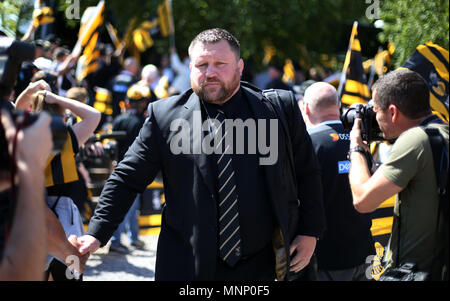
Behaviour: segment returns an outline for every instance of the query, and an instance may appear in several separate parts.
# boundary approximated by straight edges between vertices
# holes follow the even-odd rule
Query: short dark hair
[[[205,30],[200,33],[192,40],[188,50],[190,56],[193,48],[197,42],[206,43],[206,44],[211,43],[217,43],[223,40],[227,41],[232,51],[236,54],[237,58],[240,58],[240,45],[238,40],[230,33],[227,30],[219,28],[214,28],[212,29]]]
[[[426,81],[416,72],[406,69],[399,69],[388,73],[377,81],[373,86],[373,90],[376,90],[376,99],[374,100],[383,111],[387,109],[391,103],[394,105],[407,117],[411,119],[416,119],[427,116],[431,113],[429,98],[429,88]]]

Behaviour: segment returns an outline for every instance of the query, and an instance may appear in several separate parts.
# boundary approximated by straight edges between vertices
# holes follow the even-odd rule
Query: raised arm
[[[57,95],[51,92],[47,92],[45,98],[45,102],[53,104],[57,104],[61,107],[69,110],[74,114],[80,117],[82,121],[75,124],[72,128],[77,138],[79,145],[84,144],[87,140],[93,133],[97,126],[100,120],[101,116],[100,112],[94,108],[81,102]]]
[[[18,96],[15,102],[15,105],[16,109],[22,110],[26,110],[31,109],[32,103],[37,94],[38,93],[42,91],[51,91],[51,89],[48,83],[43,80],[40,80],[29,84],[25,90]]]

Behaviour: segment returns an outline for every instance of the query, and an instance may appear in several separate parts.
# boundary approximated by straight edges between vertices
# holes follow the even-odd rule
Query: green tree
[[[185,51],[193,37],[201,31],[208,28],[219,27],[225,28],[235,35],[241,42],[242,55],[246,62],[253,62],[255,66],[260,64],[264,56],[264,46],[268,44],[273,45],[276,49],[276,55],[280,61],[289,58],[297,62],[301,60],[311,64],[319,62],[323,53],[333,58],[338,52],[345,55],[353,21],[364,21],[367,5],[364,0],[310,0],[306,1],[288,0],[172,0],[176,45],[178,50]],[[119,37],[122,37],[132,19],[136,19],[135,27],[142,21],[156,13],[156,8],[163,0],[141,1],[106,0],[106,19],[114,24],[119,33]],[[169,46],[169,39],[155,40],[155,46],[150,51],[159,53],[168,52]],[[96,6],[99,0],[79,0],[81,13],[89,6]],[[58,10],[64,15],[64,11],[76,1],[59,0]],[[65,19],[64,23],[76,31],[80,21]],[[76,39],[76,34],[69,37]]]
[[[384,22],[383,32],[378,36],[382,42],[392,42],[396,48],[394,55],[395,65],[399,66],[403,64],[409,56],[411,56],[417,46],[431,40],[448,50],[449,48],[449,4],[448,0],[429,0],[425,1],[409,0],[386,0],[381,2],[381,18]]]
[[[281,59],[290,58],[297,62],[305,54],[300,50],[306,47],[313,59],[318,59],[320,54],[334,54],[339,51],[345,53],[353,21],[363,19],[367,5],[364,0],[311,0],[307,1],[289,0],[226,0],[172,0],[176,45],[179,50],[186,50],[191,40],[196,34],[205,29],[215,27],[225,28],[235,35],[241,42],[243,59],[261,62],[264,55],[264,47],[268,42],[277,48],[277,55]],[[155,13],[157,6],[161,1],[140,1],[139,5],[121,0],[108,0],[106,4],[116,23],[116,27],[123,33],[133,17],[137,17],[137,24],[144,19]],[[155,49],[168,50],[168,40],[155,41]],[[88,0],[81,3],[83,11],[86,6],[96,5],[98,0]]]
[[[29,0],[19,0],[13,1],[8,0],[4,1],[0,1],[0,28],[2,29],[12,36],[23,35],[24,32],[21,32],[21,27],[23,27],[29,22],[31,18],[31,14],[33,7],[33,2]]]

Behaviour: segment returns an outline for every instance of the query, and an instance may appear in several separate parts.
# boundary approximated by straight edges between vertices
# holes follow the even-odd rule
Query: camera
[[[355,107],[349,108],[341,115],[341,120],[345,129],[351,130],[354,124],[356,118],[361,118],[361,133],[362,139],[368,142],[385,140],[385,139],[376,119],[376,114],[373,110],[373,104],[362,105],[364,104],[357,104]]]
[[[34,59],[35,51],[35,46],[31,44],[14,40],[14,39],[6,37],[0,37],[0,98],[7,98],[11,92],[14,86],[23,61],[31,61]]]
[[[87,183],[87,188],[91,190],[92,196],[99,196],[106,182],[113,170],[114,163],[113,162],[118,160],[118,140],[124,139],[126,136],[126,132],[120,131],[108,132],[110,133],[97,134],[89,138],[85,145],[97,142],[102,142],[103,154],[104,155],[96,156],[89,152],[85,149],[81,149],[77,156],[77,160],[82,162],[88,171],[92,183]]]
[[[18,41],[5,37],[0,37],[0,108],[9,111],[12,119],[17,127],[25,128],[33,124],[38,119],[38,114],[30,114],[26,112],[12,110],[8,100],[6,99],[10,94],[15,84],[22,62],[26,61],[30,61],[34,59],[35,47],[31,44]],[[51,114],[51,128],[53,140],[53,153],[57,153],[61,151],[64,144],[67,138],[67,128],[61,116]],[[0,126],[0,170],[9,170],[10,157],[8,150],[8,145],[6,140],[4,131],[2,126]]]

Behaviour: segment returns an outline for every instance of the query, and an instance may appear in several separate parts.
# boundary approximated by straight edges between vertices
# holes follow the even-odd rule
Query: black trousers
[[[218,256],[216,264],[216,271],[214,280],[219,281],[272,281],[276,278],[275,269],[275,256],[271,243],[270,243],[259,252],[251,256],[245,256],[238,261],[235,266],[231,267]]]

